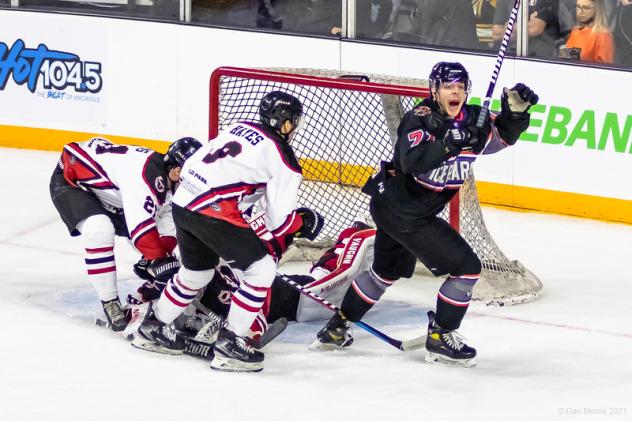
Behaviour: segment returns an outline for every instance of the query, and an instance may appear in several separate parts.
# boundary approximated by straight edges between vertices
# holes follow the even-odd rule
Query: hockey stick
[[[490,103],[504,58],[507,47],[512,34],[515,21],[517,17],[520,4],[520,0],[515,0],[514,6],[512,8],[503,39],[497,56],[492,75],[483,104],[476,126],[478,128],[482,128],[488,116]]]
[[[410,351],[425,348],[426,336],[425,335],[407,340],[399,340],[392,338],[366,323],[361,321],[353,322],[353,323],[373,335],[394,347],[402,351]],[[338,312],[339,308],[316,294],[308,290],[285,275],[279,273],[277,277],[300,293],[306,296],[322,306],[327,308],[334,312]]]

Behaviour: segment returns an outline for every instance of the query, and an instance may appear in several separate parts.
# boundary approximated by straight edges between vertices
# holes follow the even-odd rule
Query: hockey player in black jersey
[[[318,334],[312,348],[348,347],[352,341],[349,332],[349,321],[359,321],[380,298],[388,287],[402,277],[412,277],[417,258],[436,276],[448,275],[438,292],[436,312],[429,311],[429,318],[426,361],[462,365],[475,365],[476,350],[466,344],[456,331],[464,317],[471,299],[472,290],[480,275],[481,262],[468,243],[445,221],[437,216],[458,191],[466,179],[473,163],[479,155],[493,153],[509,145],[513,145],[529,124],[528,108],[539,100],[530,88],[521,83],[503,91],[501,112],[497,115],[490,114],[481,129],[476,126],[482,107],[465,104],[471,85],[468,73],[460,63],[440,62],[433,67],[429,78],[431,95],[403,116],[398,129],[398,137],[391,162],[382,162],[380,171],[366,182],[363,191],[371,196],[370,211],[377,226],[373,264],[369,270],[357,276],[343,299],[340,313],[335,314]]]

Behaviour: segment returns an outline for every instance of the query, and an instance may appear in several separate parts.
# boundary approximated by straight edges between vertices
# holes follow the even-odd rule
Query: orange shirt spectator
[[[608,63],[613,63],[614,59],[614,40],[608,26],[608,22],[607,13],[604,0],[576,0],[576,11],[577,25],[573,29],[566,44],[566,49],[576,48],[581,49],[579,58],[583,61],[588,61]]]
[[[613,63],[614,59],[614,42],[612,34],[608,31],[595,31],[590,27],[576,27],[572,30],[566,45],[567,48],[581,48],[580,60],[585,61],[601,62],[606,63]]]

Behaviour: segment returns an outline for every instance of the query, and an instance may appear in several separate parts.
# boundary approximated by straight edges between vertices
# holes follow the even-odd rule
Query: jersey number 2
[[[204,157],[202,161],[207,164],[215,162],[216,160],[224,158],[228,156],[234,157],[242,152],[242,148],[241,144],[235,141],[232,141],[227,143],[221,148],[209,153]]]

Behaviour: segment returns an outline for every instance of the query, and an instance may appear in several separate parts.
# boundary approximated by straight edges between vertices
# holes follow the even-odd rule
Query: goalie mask
[[[450,84],[458,82],[462,82],[465,87],[466,94],[469,94],[471,89],[471,83],[468,72],[462,64],[457,62],[438,62],[433,68],[429,76],[429,84],[433,97],[434,98],[439,87],[443,84]]]
[[[301,128],[303,121],[303,108],[301,102],[295,97],[282,91],[274,91],[265,95],[261,101],[259,108],[261,122],[265,125],[272,128],[280,133],[286,121],[290,121],[293,127],[292,132],[295,132]]]
[[[190,137],[184,137],[172,143],[169,147],[165,155],[164,160],[165,166],[168,170],[175,167],[183,167],[185,161],[195,153],[202,145],[197,139]]]

